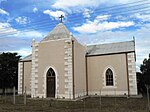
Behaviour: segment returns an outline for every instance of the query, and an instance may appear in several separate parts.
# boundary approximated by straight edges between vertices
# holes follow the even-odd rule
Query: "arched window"
[[[111,69],[109,67],[106,71],[105,76],[106,74],[106,86],[113,86],[114,85],[113,78],[113,73]]]
[[[47,73],[47,76],[55,76],[55,73],[53,69],[51,68],[50,68]]]
[[[55,72],[51,67],[47,72],[47,97],[55,97],[55,91],[56,87],[55,84],[56,86],[55,82],[56,78],[55,80]]]

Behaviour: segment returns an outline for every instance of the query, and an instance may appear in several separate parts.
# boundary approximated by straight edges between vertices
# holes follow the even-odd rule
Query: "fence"
[[[4,90],[6,94],[13,94],[13,88],[7,88]],[[3,93],[3,89],[0,89],[0,95],[4,94]],[[17,90],[16,91],[17,93]]]
[[[111,97],[101,97],[101,91],[98,96],[90,97],[83,99],[82,99],[75,101],[64,100],[47,98],[46,99],[42,98],[30,98],[30,97],[25,95],[25,94],[21,96],[15,94],[9,95],[1,95],[0,98],[0,111],[13,111],[18,112],[22,111],[31,112],[43,111],[43,112],[47,111],[54,112],[111,112],[109,111],[114,112],[147,112],[147,100],[145,97],[141,98],[131,98],[115,97],[117,96]]]

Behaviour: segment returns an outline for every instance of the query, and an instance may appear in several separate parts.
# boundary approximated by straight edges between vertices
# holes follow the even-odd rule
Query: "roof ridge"
[[[100,44],[87,45],[87,47],[92,46],[94,46],[104,45],[113,44],[118,44],[123,43],[134,42],[134,40],[129,41],[119,42],[106,43]]]
[[[55,27],[55,28],[48,33],[48,35],[41,41],[54,40],[55,40],[63,38],[69,38],[70,37],[70,33],[66,26],[62,23],[60,23],[56,26]]]

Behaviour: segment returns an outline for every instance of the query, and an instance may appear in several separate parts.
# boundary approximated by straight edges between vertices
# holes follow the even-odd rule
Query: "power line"
[[[17,27],[17,28],[20,28],[20,30],[25,28],[25,29],[28,29],[29,28],[29,29],[34,29],[34,27],[39,27],[40,25],[42,26],[43,25],[43,23],[46,23],[46,25],[49,24],[51,27],[57,24],[58,22],[54,22],[50,24],[50,23],[47,23],[47,21],[43,21],[40,23],[38,24],[33,23],[33,24],[28,25],[27,27],[23,27],[21,26],[21,27]],[[118,11],[118,10],[114,14],[113,13],[111,13],[112,15],[117,15],[117,14],[129,14],[127,13],[127,9],[125,13],[124,12],[122,13],[120,10]],[[71,22],[74,22],[78,20],[86,20],[80,17],[80,18],[76,18],[72,20],[71,22],[68,20],[67,23],[71,23]],[[137,8],[136,9],[134,8],[134,10],[132,9],[132,10],[130,10],[128,9],[128,11],[130,11],[131,14],[131,11],[133,11],[138,9],[139,10],[139,7]],[[4,30],[1,30],[0,32],[4,32],[7,31],[7,28],[4,29]],[[144,8],[149,8],[149,7],[144,7]],[[101,18],[101,19],[104,19],[104,18]],[[117,12],[117,14],[116,13]],[[139,11],[138,12],[139,12]],[[119,13],[118,13],[119,12]],[[120,12],[121,12],[121,13]],[[111,17],[112,17],[112,16]],[[48,20],[49,21],[49,20]],[[35,24],[35,25],[34,24]],[[42,25],[41,25],[42,24]],[[45,26],[45,25],[44,25]]]
[[[144,2],[148,1],[149,3],[149,0],[139,0],[139,1],[128,3],[123,4],[119,5],[116,5],[108,7],[103,8],[99,8],[100,11],[101,9],[103,10],[107,9],[105,10],[114,8],[119,7],[126,6],[130,5]]]
[[[127,10],[126,12],[112,13],[112,16],[110,17],[115,17],[116,15],[121,14],[122,15],[132,13],[130,14],[138,12],[144,12],[142,11],[146,12],[144,11],[149,11],[150,7],[145,7],[149,9],[143,10],[145,9],[139,9],[139,7],[137,11],[137,9],[135,10]],[[77,19],[73,21],[69,22],[69,23],[73,22],[71,23],[78,22],[77,20],[82,20],[82,18],[78,18],[80,19]],[[57,23],[50,23],[52,24],[48,24],[49,25],[52,26],[52,25],[55,26],[53,25]],[[32,27],[28,27],[25,29],[29,28],[33,28],[37,26],[33,26]],[[45,25],[42,24],[42,26],[43,26],[47,25],[47,24],[43,24]],[[105,17],[100,18],[103,19],[107,17]],[[39,25],[39,23],[38,26],[41,26]],[[68,21],[67,20],[67,22],[68,22]],[[51,27],[50,26],[50,28],[51,28]],[[0,32],[1,32],[1,31],[0,30]],[[39,28],[39,27],[38,27],[38,28]]]
[[[130,14],[138,12],[149,11],[149,9],[150,7],[143,7],[147,9],[145,11],[143,8],[141,9],[137,7],[136,9],[135,7],[133,11],[133,9],[131,10],[127,9],[129,10],[126,10],[126,12],[122,12],[118,11],[114,13],[110,13],[113,15],[110,17],[114,17],[116,15],[120,15],[118,14],[122,15],[132,13]],[[36,27],[40,28],[38,27],[41,26],[39,27],[43,26],[48,25],[52,27],[53,26],[59,23],[57,22],[51,23],[47,23],[47,21],[46,24],[44,24],[43,23],[45,23],[45,22],[44,20],[42,23],[43,24],[40,26],[40,24],[36,24],[35,26],[30,25],[26,27],[18,27],[21,29],[25,29],[23,28],[28,29],[29,28],[30,29],[34,29]],[[73,23],[78,21],[76,20],[86,20],[84,19],[80,17],[80,18],[77,19],[77,18],[71,21],[67,20],[67,22],[71,23],[72,22]],[[103,19],[107,17],[105,17],[100,18]],[[4,32],[4,29],[3,31],[1,30],[0,32]],[[137,11],[137,9],[138,9],[138,10]],[[6,31],[7,31],[7,30],[6,29]]]
[[[102,11],[95,11],[98,12],[93,14],[96,15],[98,14],[96,13],[101,13],[102,16],[102,13],[106,12],[105,15],[106,13],[109,14],[108,12],[110,12],[110,11],[114,13],[111,13],[111,15],[115,14],[115,13],[119,14],[120,12],[124,12],[122,13],[129,11],[130,9],[130,11],[134,10],[132,11],[146,8],[150,8],[150,5],[146,3],[147,4],[143,4],[143,6],[139,7],[138,8],[137,6],[141,6],[140,5],[136,5],[136,6],[137,7],[132,7],[131,8],[133,9],[128,8],[126,9],[122,9],[120,8],[115,10],[114,12],[112,10]],[[71,20],[74,20],[75,18],[75,20],[80,17],[75,17]],[[149,5],[148,7],[147,5],[148,5]]]
[[[139,8],[134,8],[134,10],[133,9],[132,10],[128,10],[126,12],[123,12],[121,13],[118,11],[118,12],[113,14],[113,17],[114,15],[118,15],[117,13],[119,12],[119,14],[127,14],[127,12],[131,13],[131,11],[132,11],[132,13],[135,13],[135,12],[140,12],[140,11],[138,11],[139,10]],[[67,23],[71,23],[72,22],[72,23],[77,22],[77,20],[81,20],[81,18],[75,20]],[[41,26],[41,29],[43,28],[44,30],[47,27]],[[37,28],[37,29],[34,28],[34,29],[32,29],[32,30],[38,30],[40,27]],[[0,36],[4,36],[9,34],[4,34]],[[28,32],[29,30],[26,30],[25,32]],[[144,7],[144,8],[149,8],[149,7]],[[145,10],[142,10],[141,12],[145,11]],[[9,33],[14,33],[11,31],[11,32],[9,32]],[[54,23],[51,23],[52,26]],[[4,32],[4,33],[8,33],[8,32]],[[138,9],[138,10],[137,9]],[[130,11],[130,12],[129,11]],[[103,19],[103,18],[102,18]],[[46,24],[47,25],[47,24]],[[35,26],[34,27],[35,27]],[[50,27],[49,28],[50,28]],[[30,30],[31,31],[31,30]],[[0,32],[1,32],[1,31]],[[2,34],[2,33],[1,33]]]
[[[46,25],[46,26],[41,26],[37,28],[34,28],[34,29],[28,29],[28,30],[23,31],[25,33],[26,32],[34,31],[39,29],[52,28],[52,26],[49,27],[49,26]],[[12,35],[12,34],[17,34],[16,31],[7,32],[7,33],[11,33],[11,34],[9,34],[9,35]],[[1,33],[2,35],[0,35],[1,37],[4,37],[4,36],[6,37],[6,36],[8,36],[8,34],[3,34]],[[138,11],[138,12],[143,12],[143,11],[145,12],[146,10]],[[107,17],[104,17],[100,19],[103,19]],[[75,23],[75,21],[72,21],[72,23]],[[67,24],[66,25],[71,22],[66,22]],[[123,13],[122,14],[123,14]],[[76,22],[77,22],[77,21]],[[5,32],[6,33],[6,32]]]
[[[142,13],[148,11],[150,11],[150,7],[147,7],[146,9],[132,10],[129,11],[129,10],[125,12],[121,12],[117,11],[120,13],[113,13],[109,16],[112,18],[114,17],[114,19],[117,15],[118,16],[124,15],[131,14],[129,15],[137,13]],[[75,20],[75,21],[79,20],[85,20],[86,21],[85,17],[84,19],[83,18],[81,19],[79,18]],[[107,19],[107,17],[102,17],[98,20],[104,19]],[[73,23],[74,21],[70,20],[72,21],[67,21],[67,23]],[[90,18],[87,19],[90,20]],[[145,13],[148,14],[150,13]],[[109,15],[109,14],[108,13],[108,15]],[[94,19],[95,19],[95,18],[94,17]]]
[[[105,8],[100,8],[95,11],[95,13],[99,13],[97,12],[101,13],[100,12],[102,13],[112,11],[112,7],[114,11],[115,10],[117,10],[115,9],[119,10],[119,11],[123,9],[124,8],[120,8],[118,9],[118,7],[128,7],[129,10],[129,6],[127,5],[129,5],[137,3],[141,3],[143,4],[134,5],[134,8],[136,6],[148,5],[147,4],[149,3],[142,3],[146,1],[150,2],[147,0],[143,1],[143,0],[142,1],[138,1],[130,3],[123,4],[121,5],[117,5]],[[40,20],[36,22],[32,22],[30,25],[30,26],[35,24],[35,25],[39,23],[41,24],[43,22],[43,23],[47,22],[50,20],[47,21],[48,20],[47,19],[43,19],[43,20]],[[17,27],[19,28],[23,28],[23,26],[19,26],[21,27]],[[54,20],[52,24],[54,24],[55,21]],[[75,19],[79,18],[79,19],[81,18],[77,17]],[[130,6],[132,9],[133,6]],[[127,6],[125,6],[126,4]],[[14,25],[13,27],[15,27]],[[101,10],[102,9],[104,10]],[[72,18],[72,20],[73,20],[73,19]],[[46,21],[44,21],[45,20],[46,20]],[[5,28],[4,27],[4,29],[5,29]],[[1,31],[2,31],[2,30],[1,29]]]

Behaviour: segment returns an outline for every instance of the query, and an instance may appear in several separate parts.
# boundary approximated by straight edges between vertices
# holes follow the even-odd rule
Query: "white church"
[[[32,54],[19,61],[18,66],[19,64],[18,71],[18,94],[23,94],[26,89],[27,94],[34,98],[38,97],[41,98],[45,98],[50,97],[62,99],[74,99],[78,98],[82,96],[99,95],[107,96],[111,95],[128,96],[137,95],[137,83],[136,79],[135,56],[135,42],[133,41],[114,43],[107,44],[91,45],[87,46],[80,44],[68,30],[63,23],[59,23],[42,41],[38,42],[34,40],[32,42]]]

